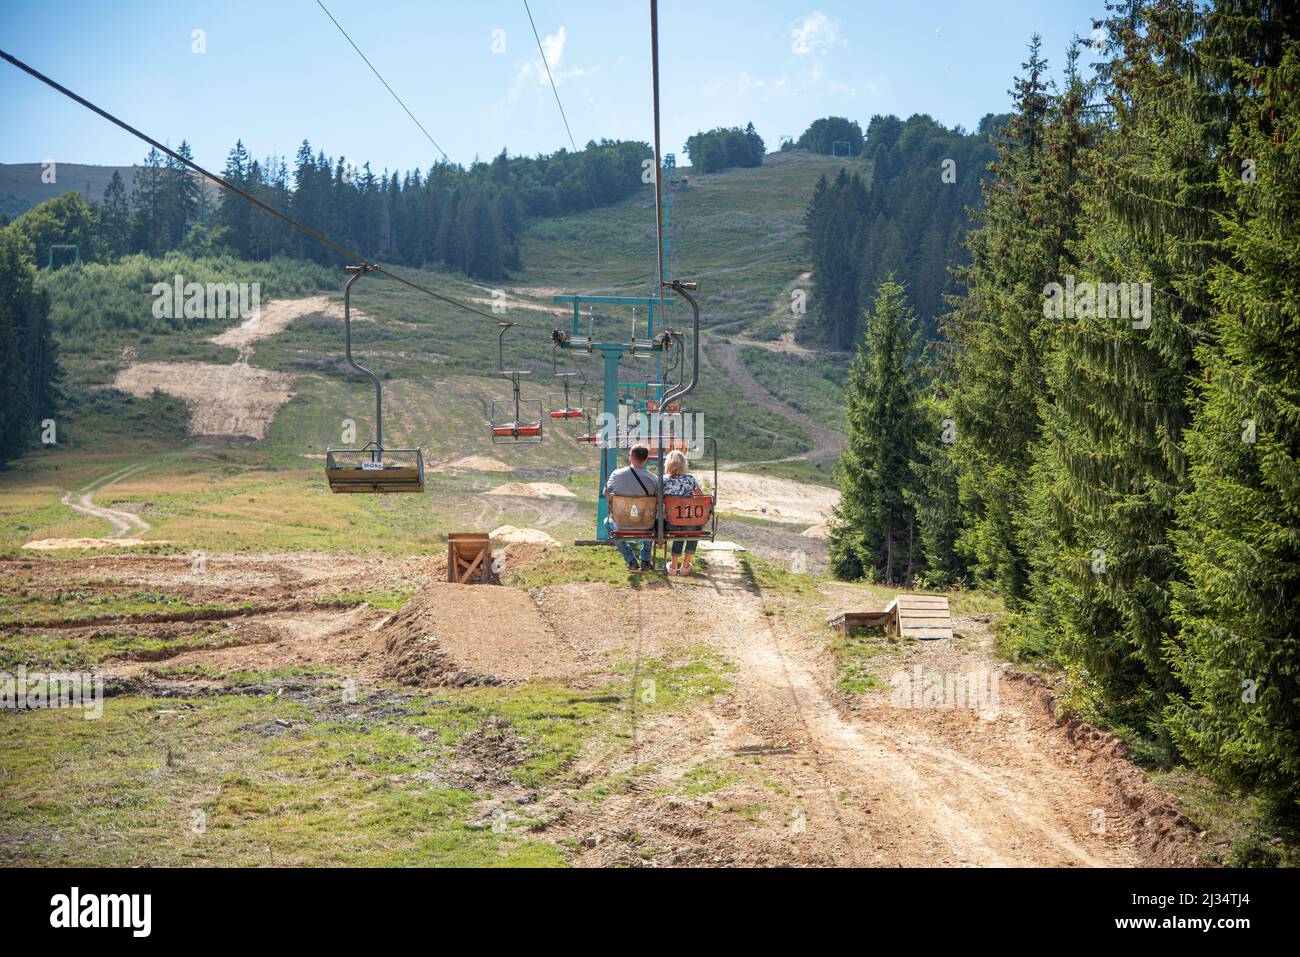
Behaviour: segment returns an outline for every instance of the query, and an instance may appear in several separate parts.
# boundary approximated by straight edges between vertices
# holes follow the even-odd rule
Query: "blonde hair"
[[[665,461],[665,472],[670,475],[675,476],[681,476],[686,472],[687,466],[687,459],[685,453],[678,449],[669,452]]]

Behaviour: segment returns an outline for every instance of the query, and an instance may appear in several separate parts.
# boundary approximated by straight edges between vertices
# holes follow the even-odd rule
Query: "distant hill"
[[[43,164],[39,163],[0,164],[0,195],[10,194],[25,205],[22,211],[71,191],[78,191],[89,201],[100,201],[115,171],[120,173],[129,195],[134,183],[136,166],[119,167],[57,162],[54,168],[55,183],[42,182]]]

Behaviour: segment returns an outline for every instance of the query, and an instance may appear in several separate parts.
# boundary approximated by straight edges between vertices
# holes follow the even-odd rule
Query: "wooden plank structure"
[[[892,618],[892,613],[883,611],[869,611],[865,612],[841,612],[828,618],[827,622],[833,628],[843,631],[851,628],[884,626],[888,619]]]
[[[932,639],[953,638],[953,631],[948,598],[944,596],[900,594],[886,607],[886,612],[892,612],[891,621],[885,625],[887,632],[903,637],[922,639]]]
[[[489,534],[485,533],[448,533],[448,581],[454,583],[489,583],[492,563],[492,553]]]
[[[889,635],[927,640],[953,637],[952,621],[947,596],[900,594],[883,611],[842,612],[827,618],[828,624],[833,628],[844,630],[855,627],[883,627]]]

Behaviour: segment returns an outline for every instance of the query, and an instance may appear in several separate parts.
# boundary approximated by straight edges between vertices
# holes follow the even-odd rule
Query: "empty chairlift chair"
[[[521,400],[521,377],[528,374],[530,370],[506,370],[504,366],[504,335],[515,324],[511,322],[500,322],[498,372],[512,382],[512,400],[495,400],[491,407],[490,428],[494,444],[513,444],[523,442],[541,442],[543,437],[542,416],[542,403],[538,400]]]
[[[578,371],[558,371],[558,351],[559,347],[558,343],[553,349],[553,369],[555,377],[560,379],[563,387],[563,392],[549,394],[549,415],[552,420],[565,421],[581,419],[587,416],[584,406],[586,386],[585,376],[577,388],[576,405],[571,382],[574,378],[580,376]]]
[[[375,440],[358,449],[328,447],[326,453],[326,476],[330,491],[337,493],[381,493],[424,492],[425,474],[422,451],[418,448],[385,448],[383,443],[382,388],[379,377],[355,361],[352,355],[350,329],[350,294],[352,285],[363,275],[375,267],[364,265],[344,267],[351,274],[345,286],[344,301],[345,348],[348,365],[371,378],[375,387]]]

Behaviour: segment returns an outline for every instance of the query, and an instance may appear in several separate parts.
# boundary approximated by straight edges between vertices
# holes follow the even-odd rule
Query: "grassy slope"
[[[0,549],[11,550],[29,539],[104,534],[105,522],[73,513],[58,502],[61,495],[125,465],[153,458],[158,465],[96,494],[98,503],[139,508],[155,527],[150,537],[175,542],[177,547],[236,548],[257,547],[420,550],[451,525],[473,524],[463,511],[473,495],[505,480],[502,476],[437,476],[438,486],[452,493],[431,508],[428,498],[332,496],[324,491],[319,456],[325,445],[340,444],[343,419],[356,420],[361,442],[369,438],[372,409],[368,386],[343,371],[338,320],[317,316],[299,320],[277,336],[256,343],[252,364],[297,375],[294,398],[280,410],[265,441],[255,444],[200,443],[184,436],[184,405],[162,397],[144,401],[101,391],[134,352],[140,360],[230,362],[236,354],[205,341],[229,320],[161,333],[104,330],[63,339],[68,401],[59,425],[60,445],[35,451],[0,476]],[[584,517],[591,505],[592,450],[573,441],[578,428],[550,428],[542,446],[494,446],[485,430],[490,400],[509,397],[509,386],[496,375],[496,328],[484,320],[375,276],[357,286],[353,302],[379,322],[355,325],[355,352],[386,379],[386,435],[390,443],[420,444],[432,464],[476,453],[504,458],[518,469],[517,480],[573,480]],[[763,168],[700,176],[684,168],[672,213],[679,274],[700,280],[704,325],[742,334],[784,318],[781,303],[804,268],[801,216],[817,177],[835,172],[838,162],[805,154],[777,154]],[[507,361],[533,370],[524,397],[544,400],[554,386],[547,330],[560,322],[550,298],[557,290],[646,295],[653,269],[653,210],[648,192],[608,209],[534,223],[523,248],[527,269],[507,286],[536,309],[513,306],[508,317],[529,325],[509,337]],[[737,402],[729,383],[705,376],[694,399],[709,433],[719,438],[724,461],[739,462],[785,458],[811,447],[805,432],[765,408]],[[60,328],[75,324],[78,303],[91,302],[115,316],[149,316],[151,282],[180,271],[201,280],[230,267],[158,261],[154,278],[137,259],[125,266],[63,271],[51,277]],[[241,264],[238,280],[263,282],[266,297],[336,291],[319,284],[329,274],[265,264]],[[492,291],[455,275],[402,269],[413,278],[461,301],[489,298]],[[824,412],[827,386],[806,361],[780,370],[782,395],[815,394]],[[630,332],[631,314],[613,312],[605,328],[620,335]],[[622,379],[653,379],[649,364],[624,363]],[[599,381],[596,363],[575,358],[593,382]],[[94,296],[96,282],[112,295]],[[510,517],[528,525],[529,513]]]

